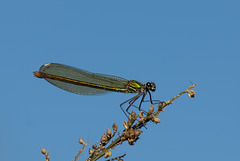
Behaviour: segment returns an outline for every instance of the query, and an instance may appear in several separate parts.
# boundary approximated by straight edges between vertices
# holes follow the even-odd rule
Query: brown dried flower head
[[[134,145],[134,139],[130,139],[129,137],[128,141],[129,145]]]
[[[161,101],[158,105],[159,112],[160,111],[162,111],[164,103],[162,102]]]
[[[89,148],[89,154],[91,155],[95,152],[93,150]]]
[[[41,148],[41,153],[45,155],[47,152],[45,148]]]
[[[155,117],[152,119],[152,122],[158,124],[156,123],[161,123],[160,119]]]
[[[97,145],[95,143],[94,145],[93,143],[92,148],[96,150],[97,149]]]
[[[138,115],[141,119],[143,116],[143,111],[140,111],[139,115]]]
[[[143,117],[138,120],[138,121],[140,124],[144,123],[144,118]]]
[[[106,145],[107,144],[109,139],[108,138],[106,134],[102,134],[104,135],[102,136],[100,142],[102,145]]]
[[[134,121],[137,119],[137,116],[135,112],[133,110],[131,114],[130,114],[133,122]]]
[[[154,110],[154,106],[152,105],[151,105],[147,114],[147,115],[151,115],[152,114]]]
[[[128,129],[128,125],[127,121],[124,121],[123,125],[125,129]]]
[[[82,138],[79,138],[79,143],[81,144],[85,144]]]
[[[111,136],[111,131],[108,127],[106,134],[107,132],[107,135]]]
[[[104,156],[106,158],[112,156],[112,152],[111,151],[107,151]]]
[[[116,134],[118,127],[116,123],[115,122],[112,127],[113,130]]]
[[[196,94],[194,90],[190,90],[189,92],[188,90],[188,95],[190,98],[194,98]]]

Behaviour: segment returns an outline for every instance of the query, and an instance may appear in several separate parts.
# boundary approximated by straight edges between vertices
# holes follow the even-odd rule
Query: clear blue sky
[[[240,13],[239,8],[240,2],[232,0],[173,1],[80,1],[44,0],[38,1],[24,0],[18,1],[0,1],[0,65],[1,79],[0,102],[0,160],[14,161],[18,160],[43,161],[43,156],[40,152],[40,147],[45,147],[50,153],[51,160],[56,161],[73,160],[79,149],[78,138],[81,137],[85,140],[90,139],[89,146],[99,141],[102,134],[116,122],[121,132],[123,128],[122,124],[125,119],[118,105],[134,95],[117,93],[98,96],[83,96],[70,93],[57,88],[45,81],[34,77],[32,72],[39,69],[42,64],[52,62],[66,64],[94,72],[120,76],[127,79],[134,79],[144,83],[148,81],[154,81],[158,88],[152,95],[154,99],[167,100],[191,85],[190,81],[198,84],[195,90],[197,94],[195,99],[190,99],[185,95],[177,100],[164,112],[159,117],[163,123],[156,125],[150,125],[144,131],[136,145],[131,147],[126,143],[112,151],[114,156],[126,154],[125,160],[155,160],[174,161],[178,160],[191,161],[213,160],[224,161],[228,160],[235,161],[240,160],[239,148],[240,142],[240,105],[239,101],[240,79]],[[86,159],[88,150],[83,155],[82,160]],[[145,108],[150,106],[146,103]]]

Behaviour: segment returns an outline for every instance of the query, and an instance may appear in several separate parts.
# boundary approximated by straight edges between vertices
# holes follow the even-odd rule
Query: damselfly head
[[[151,82],[147,82],[146,84],[146,88],[149,90],[153,91],[153,93],[156,89],[156,87],[155,83]]]

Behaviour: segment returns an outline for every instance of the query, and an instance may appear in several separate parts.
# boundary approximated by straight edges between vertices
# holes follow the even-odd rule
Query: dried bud
[[[124,134],[124,136],[126,139],[130,137],[130,135],[129,131],[125,131]]]
[[[106,145],[108,142],[108,138],[106,134],[102,134],[104,135],[102,136],[100,141],[102,145]]]
[[[154,110],[154,106],[152,105],[151,105],[147,114],[147,115],[151,115]]]
[[[138,121],[140,124],[144,123],[144,118],[143,117],[138,120]]]
[[[130,127],[132,126],[133,122],[129,120],[127,123],[127,126]]]
[[[95,152],[93,150],[89,148],[89,154],[91,155]]]
[[[158,105],[159,112],[160,111],[162,111],[164,103],[162,102],[161,101]]]
[[[158,124],[156,123],[161,123],[160,119],[155,117],[152,119],[152,122]]]
[[[105,146],[100,146],[100,148],[99,146],[100,150],[104,150],[105,148]]]
[[[95,156],[99,155],[99,151],[95,151],[94,154]]]
[[[118,127],[116,123],[114,123],[112,127],[115,134],[117,131]]]
[[[111,136],[111,131],[108,127],[106,134],[107,133],[108,136]]]
[[[97,149],[97,145],[95,144],[93,144],[92,147],[95,151]]]
[[[41,148],[41,153],[45,155],[47,152],[45,148]]]
[[[129,137],[128,141],[129,145],[134,145],[134,139],[130,139]]]
[[[132,115],[130,115],[132,114],[128,115],[128,120],[132,120]]]
[[[132,128],[130,128],[128,132],[129,132],[129,137],[131,138],[135,138],[135,130]]]
[[[113,156],[112,155],[112,152],[110,150],[108,153],[109,157]]]
[[[109,151],[107,151],[104,156],[106,158],[112,156],[112,153]]]
[[[79,138],[79,143],[81,144],[85,144],[82,138]]]
[[[127,121],[124,121],[123,125],[125,129],[128,129]]]
[[[196,94],[194,90],[190,90],[189,92],[188,90],[188,95],[190,98],[194,98]]]
[[[135,112],[133,110],[131,114],[130,114],[133,122],[134,121],[137,119],[137,116]]]
[[[143,116],[143,111],[140,111],[139,115],[138,115],[141,119]]]
[[[135,133],[136,137],[141,136],[139,135],[143,132],[140,130],[135,130]]]

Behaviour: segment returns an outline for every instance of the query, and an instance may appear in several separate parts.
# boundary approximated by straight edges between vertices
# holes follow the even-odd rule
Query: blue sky
[[[185,95],[176,100],[170,107],[159,116],[163,123],[156,125],[150,125],[144,131],[135,146],[130,146],[126,143],[112,151],[114,157],[126,153],[125,160],[161,160],[168,161],[183,160],[187,161],[214,160],[223,161],[228,160],[235,161],[240,160],[239,148],[240,142],[240,123],[239,82],[240,38],[239,1],[230,0],[190,1],[121,1],[32,1],[28,0],[16,1],[0,1],[0,47],[1,61],[0,120],[0,160],[44,160],[39,147],[45,147],[50,153],[51,160],[62,161],[73,160],[79,149],[78,138],[81,137],[85,140],[90,139],[89,147],[100,140],[101,135],[116,122],[120,131],[124,129],[122,125],[125,118],[119,107],[120,103],[134,95],[116,93],[99,96],[83,96],[70,93],[57,88],[45,81],[34,77],[32,72],[39,69],[40,65],[51,62],[61,63],[98,73],[116,75],[130,80],[133,79],[141,82],[154,81],[157,86],[156,92],[152,93],[153,98],[166,101],[188,87],[192,83],[197,83],[196,92],[196,98],[190,99]],[[88,150],[82,155],[82,160],[86,159]],[[143,108],[148,108],[150,104],[145,104]]]

